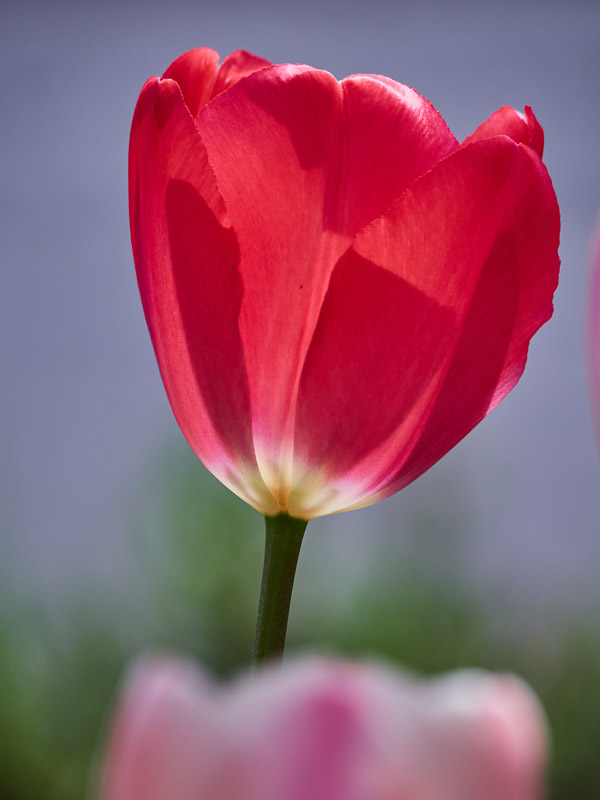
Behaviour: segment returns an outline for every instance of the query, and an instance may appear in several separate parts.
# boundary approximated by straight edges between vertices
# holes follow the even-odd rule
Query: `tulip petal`
[[[276,513],[272,497],[258,476],[251,437],[251,413],[246,369],[237,324],[242,292],[239,270],[239,251],[235,234],[227,227],[227,214],[201,140],[184,101],[178,84],[171,80],[153,79],[146,84],[137,106],[132,127],[130,147],[130,207],[133,250],[142,301],[163,381],[177,420],[189,444],[212,472],[253,506]]]
[[[354,244],[354,254],[336,266],[303,371],[299,392],[294,460],[304,472],[293,476],[298,493],[289,499],[293,516],[315,515],[316,508],[302,508],[308,493],[303,485],[317,464],[325,471],[324,482],[330,490],[318,513],[342,510],[353,495],[357,505],[371,503],[403,487],[439,459],[486,415],[516,383],[523,369],[530,337],[550,317],[558,272],[558,208],[547,173],[534,152],[498,136],[455,152],[412,185],[383,217],[361,231]],[[354,308],[361,283],[364,309]],[[354,314],[363,340],[352,331]],[[387,272],[385,281],[377,267]]]
[[[242,287],[239,272],[239,251],[235,235],[232,230],[221,226],[202,198],[189,182],[170,179],[166,194],[166,209],[173,280],[175,285],[179,312],[187,346],[187,352],[195,381],[220,440],[248,463],[253,461],[253,446],[249,421],[251,417],[247,376],[245,371],[243,350],[237,324],[242,295]],[[205,263],[210,264],[210,269],[198,268]]]
[[[195,117],[199,112],[209,101],[213,95],[218,72],[218,66],[219,56],[217,52],[209,48],[204,47],[191,50],[185,53],[175,60],[167,69],[163,75],[163,79],[172,79],[178,84],[190,114]]]
[[[459,145],[436,112],[411,89],[371,76],[356,76],[339,84],[330,74],[304,67],[281,66],[261,70],[214,99],[196,120],[239,242],[244,293],[239,322],[250,384],[254,439],[260,471],[282,509],[286,507],[289,488],[295,399],[301,367],[318,318],[332,269],[358,229],[385,210],[403,189]]]
[[[553,313],[553,295],[557,285],[560,261],[558,255],[560,223],[559,209],[549,176],[541,161],[527,148],[516,147],[511,174],[504,183],[504,195],[493,224],[494,239],[480,273],[472,298],[463,308],[463,327],[447,372],[409,459],[399,468],[393,480],[385,489],[386,496],[415,479],[453,447],[511,391],[523,373],[531,338]]]
[[[343,113],[338,150],[339,170],[330,181],[329,195],[326,199],[327,214],[326,225],[353,235],[384,212],[411,183],[426,172],[437,162],[458,148],[458,143],[441,116],[429,102],[412,89],[383,76],[371,75],[353,75],[341,81]]]
[[[448,345],[455,337],[456,322],[454,313],[398,275],[380,267],[351,250],[340,261],[334,270],[304,367],[300,383],[296,421],[294,489],[290,497],[290,513],[294,516],[312,516],[317,509],[304,504],[324,502],[321,495],[315,492],[312,476],[316,465],[327,465],[335,475],[350,474],[355,466],[392,435],[400,423],[412,427],[420,418],[431,387],[445,363]],[[310,480],[310,491],[305,491],[303,482]]]
[[[538,797],[547,749],[545,721],[537,700],[525,684],[513,676],[496,676],[477,671],[461,671],[427,682],[373,663],[353,664],[314,658],[288,663],[282,670],[267,669],[218,694],[191,664],[166,658],[144,661],[133,671],[112,728],[100,800],[368,800],[531,800]]]
[[[465,797],[484,797],[488,800],[531,800],[541,797],[541,778],[547,750],[547,733],[542,709],[530,688],[515,676],[501,675],[494,676],[474,670],[467,670],[443,676],[429,685],[429,699],[431,714],[427,720],[426,736],[439,754],[438,771],[431,774],[431,796],[445,800],[461,800]]]
[[[529,106],[524,107],[526,112],[522,113],[509,106],[503,106],[478,126],[475,131],[466,137],[462,143],[463,146],[498,135],[506,135],[517,143],[522,143],[529,146],[541,157],[543,156],[544,140],[543,130]]]
[[[499,772],[513,788],[512,795],[506,786],[503,791],[498,787],[498,800],[509,800],[513,795],[515,800],[540,797],[544,762],[548,746],[542,711],[537,700],[529,688],[514,676],[502,676],[488,682],[487,690],[483,693],[482,702],[484,727],[488,734],[489,759],[493,758],[500,768]]]
[[[219,69],[213,92],[213,97],[229,88],[242,78],[252,74],[261,69],[271,66],[271,62],[242,50],[237,50],[224,59]]]
[[[307,69],[279,67],[260,71],[213,99],[196,122],[206,147],[239,242],[244,295],[239,321],[250,385],[254,437],[258,462],[263,476],[280,506],[285,506],[287,492],[286,475],[280,467],[297,380],[298,364],[306,347],[312,320],[317,314],[333,259],[337,258],[340,246],[323,236],[323,200],[326,183],[326,171],[336,139],[339,101],[337,83],[330,75]],[[241,180],[245,191],[239,190]]]
[[[214,96],[229,88],[242,78],[271,65],[269,61],[242,50],[235,51],[225,58],[221,65],[218,65],[219,57],[217,51],[204,47],[188,51],[176,59],[163,74],[163,79],[173,79],[179,86],[190,114],[195,118]]]
[[[266,800],[365,800],[355,775],[355,764],[368,753],[369,744],[368,737],[353,698],[341,687],[330,684],[309,686],[297,688],[297,697],[290,697],[280,712],[273,708],[267,727],[256,726],[256,770],[253,783],[258,787],[257,797]],[[268,763],[259,756],[268,747],[272,759]]]
[[[217,708],[212,699],[213,688],[206,683],[202,674],[186,662],[166,659],[140,660],[132,671],[115,721],[105,765],[100,797],[105,800],[198,800],[198,788],[202,787],[210,796],[211,786],[215,785],[224,753]]]

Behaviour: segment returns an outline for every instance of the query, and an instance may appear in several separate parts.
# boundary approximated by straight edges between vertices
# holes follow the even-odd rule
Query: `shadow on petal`
[[[242,456],[247,463],[255,463],[252,439],[252,421],[249,390],[242,343],[238,327],[238,320],[243,293],[242,280],[239,271],[239,251],[235,233],[221,225],[202,197],[188,182],[172,179],[167,186],[166,209],[172,266],[182,323],[195,378],[208,412],[216,431],[233,456]]]
[[[455,336],[454,313],[411,285],[407,281],[350,250],[335,267],[306,360],[300,383],[295,440],[295,453],[308,465],[325,465],[335,474],[345,474],[416,411],[415,424],[421,419],[419,403],[437,376]]]

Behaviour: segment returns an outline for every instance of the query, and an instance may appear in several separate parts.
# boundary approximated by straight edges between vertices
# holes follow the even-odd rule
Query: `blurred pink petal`
[[[101,796],[115,800],[132,800],[136,798],[147,800],[198,800],[198,787],[211,787],[225,749],[225,741],[220,732],[220,720],[211,697],[213,689],[204,676],[191,664],[166,657],[140,660],[131,671],[113,723],[105,765]]]
[[[254,678],[243,678],[228,688],[216,689],[197,669],[187,663],[164,658],[139,662],[130,675],[111,730],[100,795],[100,800],[325,800],[536,800],[540,795],[546,752],[546,728],[539,705],[530,690],[517,678],[474,671],[460,672],[426,682],[375,664],[352,664],[321,659],[300,660],[278,671],[267,669]]]

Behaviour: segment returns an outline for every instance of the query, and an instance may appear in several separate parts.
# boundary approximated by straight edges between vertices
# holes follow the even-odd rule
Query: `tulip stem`
[[[254,671],[264,661],[278,662],[282,660],[285,643],[289,611],[297,563],[307,521],[291,517],[282,513],[275,516],[265,516],[266,530],[265,553],[261,589],[251,666]]]

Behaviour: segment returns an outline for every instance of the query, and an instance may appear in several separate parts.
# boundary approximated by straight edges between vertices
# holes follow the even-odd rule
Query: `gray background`
[[[186,460],[201,475],[168,407],[144,323],[130,253],[126,196],[126,159],[130,118],[142,83],[187,49],[207,44],[224,55],[240,47],[277,62],[305,62],[342,76],[358,72],[383,73],[412,86],[436,105],[460,140],[501,104],[532,105],[546,132],[546,160],[562,210],[562,273],[553,318],[534,339],[524,377],[512,394],[442,462],[404,492],[370,509],[311,523],[308,546],[342,562],[336,572],[340,584],[379,541],[413,542],[423,528],[460,529],[460,537],[431,537],[431,552],[459,563],[469,581],[506,587],[514,599],[541,614],[593,605],[600,599],[600,464],[592,426],[585,371],[584,338],[588,246],[599,205],[600,5],[580,2],[448,3],[394,4],[373,0],[367,3],[192,3],[12,4],[2,10],[1,36],[0,341],[1,390],[0,573],[12,591],[51,603],[65,594],[92,589],[107,602],[131,601],[132,576],[140,577],[131,532],[144,524],[166,453]]]

